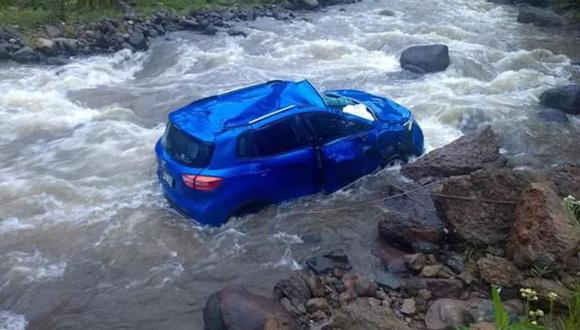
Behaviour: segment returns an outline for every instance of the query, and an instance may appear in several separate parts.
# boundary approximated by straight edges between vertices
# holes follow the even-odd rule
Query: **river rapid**
[[[279,22],[266,17],[239,25],[248,33],[247,38],[226,36],[225,32],[211,38],[186,31],[155,39],[149,52],[134,54],[126,52],[80,59],[61,67],[0,64],[0,329],[119,329],[203,329],[201,312],[208,296],[227,284],[239,284],[256,293],[270,295],[273,284],[314,254],[333,248],[345,249],[357,270],[370,271],[377,265],[370,251],[377,246],[376,225],[382,207],[357,207],[361,201],[379,197],[390,182],[401,180],[396,169],[386,170],[360,181],[351,189],[328,196],[309,197],[233,221],[218,229],[201,228],[182,218],[168,207],[155,178],[154,144],[161,134],[167,114],[177,107],[204,96],[271,79],[309,79],[322,89],[353,88],[388,96],[411,108],[426,134],[428,149],[442,146],[487,122],[499,133],[506,154],[514,166],[540,168],[580,159],[580,120],[571,117],[565,125],[539,119],[538,97],[544,89],[563,84],[577,74],[568,56],[580,55],[580,44],[571,36],[517,23],[515,8],[498,6],[482,0],[366,0],[361,3],[301,15],[310,21]],[[452,64],[445,72],[421,76],[401,72],[397,56],[409,45],[440,42],[449,45]],[[393,10],[394,17],[378,15],[383,8]],[[350,209],[319,211],[344,206]]]

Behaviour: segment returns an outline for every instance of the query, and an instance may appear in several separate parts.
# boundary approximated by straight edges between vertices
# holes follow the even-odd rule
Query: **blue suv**
[[[158,163],[158,174],[164,193],[171,204],[183,213],[203,224],[215,226],[223,224],[231,217],[245,214],[266,205],[290,200],[322,191],[330,193],[382,167],[405,161],[410,157],[422,154],[424,146],[423,133],[408,110],[389,99],[354,90],[335,90],[319,93],[308,80],[298,82],[286,81],[272,81],[196,101],[170,114],[166,131],[155,147]]]

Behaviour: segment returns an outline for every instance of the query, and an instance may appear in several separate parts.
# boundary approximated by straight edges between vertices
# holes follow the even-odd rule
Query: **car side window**
[[[305,140],[300,131],[298,124],[298,118],[295,116],[271,124],[265,127],[258,129],[253,132],[253,136],[256,149],[256,156],[268,156],[288,152],[308,145],[308,141]]]
[[[335,115],[324,113],[326,114],[315,114],[304,116],[310,128],[318,139],[320,143],[324,144],[337,139],[350,135],[364,132],[369,130],[371,126],[352,120],[348,120],[344,118]]]

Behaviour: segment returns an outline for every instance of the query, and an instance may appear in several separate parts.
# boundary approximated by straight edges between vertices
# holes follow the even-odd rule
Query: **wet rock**
[[[560,110],[569,114],[577,115],[580,114],[580,85],[569,85],[548,90],[543,93],[540,98],[540,103],[544,106]]]
[[[377,289],[377,284],[372,280],[366,276],[359,274],[348,274],[344,276],[343,281],[346,291],[354,292],[358,297],[375,297]]]
[[[284,298],[288,298],[294,305],[299,306],[303,306],[312,296],[310,289],[307,283],[303,277],[298,273],[293,273],[289,278],[278,281],[274,286],[274,292],[275,296],[279,299]]]
[[[513,0],[513,3],[516,5],[528,5],[536,7],[545,8],[549,6],[550,2],[549,0]]]
[[[384,247],[374,252],[381,260],[382,269],[378,269],[375,274],[375,281],[379,287],[386,289],[396,289],[400,288],[400,278],[409,271],[405,260],[405,256],[404,252],[389,246]]]
[[[317,256],[309,259],[306,261],[306,265],[315,273],[319,275],[326,273],[333,273],[335,269],[346,271],[351,270],[352,268],[347,255],[341,250],[335,250],[321,256]]]
[[[415,46],[408,48],[401,53],[400,63],[402,68],[409,71],[417,73],[428,73],[446,70],[450,63],[449,52],[447,45],[425,45],[423,46]]]
[[[472,323],[487,322],[494,320],[493,303],[489,300],[473,298],[468,300],[450,299],[439,299],[432,303],[425,318],[426,329],[435,330],[456,329],[461,326]],[[521,304],[506,302],[505,305],[507,311],[515,318],[521,310]]]
[[[556,167],[548,174],[549,180],[554,186],[559,197],[562,198],[566,197],[570,195],[580,198],[580,165],[570,164],[564,164]]]
[[[557,14],[551,10],[544,9],[528,6],[520,7],[520,11],[517,18],[517,21],[524,24],[532,24],[543,27],[560,27],[564,24],[564,20]]]
[[[537,292],[538,299],[537,304],[543,308],[549,307],[550,302],[549,295],[551,292],[555,293],[559,296],[553,304],[557,307],[565,308],[572,302],[573,296],[570,290],[560,283],[556,281],[551,280],[542,278],[528,278],[521,283],[521,288],[531,288]]]
[[[441,148],[434,150],[413,163],[405,165],[401,170],[402,174],[416,181],[423,179],[434,178],[444,178],[452,176],[463,175],[468,174],[483,168],[490,168],[501,167],[505,165],[506,161],[504,157],[500,155],[497,137],[489,125],[472,134],[461,137],[453,142]]]
[[[12,54],[11,57],[14,61],[21,63],[27,63],[38,62],[42,59],[42,55],[35,51],[31,48],[27,46],[25,46],[20,49]]]
[[[514,0],[486,0],[489,2],[502,5],[513,5]]]
[[[463,256],[457,253],[449,252],[442,254],[442,259],[445,265],[452,271],[457,274],[459,274],[463,272],[465,268],[465,261]]]
[[[345,306],[337,311],[333,320],[332,329],[337,330],[390,330],[394,329],[401,330],[409,330],[409,328],[404,322],[397,318],[392,310],[386,306],[371,304],[367,299],[358,299],[352,303]]]
[[[137,50],[142,51],[146,51],[149,47],[148,42],[145,36],[142,31],[138,30],[134,30],[129,36],[126,40],[129,44]]]
[[[426,264],[427,260],[425,255],[421,253],[418,253],[414,254],[410,254],[405,256],[405,259],[409,267],[414,270],[418,272],[420,272]]]
[[[310,10],[312,10],[316,9],[320,7],[318,0],[297,0],[298,8]]]
[[[61,53],[72,56],[77,55],[79,52],[79,48],[80,44],[78,40],[70,38],[56,38],[55,37],[54,42],[56,46],[60,51]]]
[[[378,15],[392,17],[396,15],[395,12],[392,11],[387,9],[386,9],[379,11]]]
[[[10,58],[10,46],[6,44],[0,44],[0,60],[6,60]]]
[[[559,111],[548,109],[538,112],[537,115],[538,117],[546,121],[561,124],[565,124],[569,122],[568,116],[560,111]]]
[[[434,298],[455,298],[461,296],[463,289],[463,284],[460,280],[452,279],[426,278],[413,278],[409,279],[401,279],[401,290],[404,295],[409,297],[413,296],[417,296],[420,290],[427,289],[429,290]]]
[[[562,201],[547,184],[535,183],[523,193],[516,209],[515,219],[509,245],[508,254],[515,264],[521,267],[528,267],[533,265],[550,266],[560,262],[565,262],[574,255],[580,241],[580,231],[570,216],[561,205]]]
[[[330,308],[329,307],[328,301],[324,298],[315,298],[308,300],[306,303],[306,310],[310,313],[314,313],[318,311],[322,311],[326,313],[329,313]]]
[[[432,251],[436,249],[443,236],[443,229],[442,224],[436,223],[426,223],[424,219],[413,217],[403,213],[395,211],[389,211],[378,224],[378,228],[379,236],[389,244],[405,248],[409,248],[415,251]]]
[[[476,245],[491,245],[501,248],[505,247],[515,218],[515,207],[521,193],[534,178],[528,172],[505,169],[493,169],[491,170],[480,170],[468,175],[458,176],[449,178],[433,189],[435,203],[438,213],[442,218],[447,220],[459,237]],[[457,196],[457,198],[451,198],[446,196]]]
[[[312,297],[323,297],[325,293],[324,292],[323,283],[320,277],[313,274],[309,273],[302,272],[301,274],[308,286]]]
[[[188,30],[195,30],[199,28],[199,23],[194,19],[196,18],[186,17],[179,20],[179,24],[185,29]]]
[[[491,284],[498,285],[502,287],[513,287],[519,284],[523,279],[523,274],[508,260],[503,258],[492,256],[481,258],[477,261],[477,265],[482,278]]]
[[[400,310],[401,312],[402,313],[408,315],[414,315],[417,311],[416,307],[416,303],[414,299],[408,298],[403,300],[403,303]]]
[[[245,31],[235,28],[231,28],[226,31],[227,34],[231,36],[236,36],[247,37],[247,33]]]
[[[297,325],[285,309],[274,300],[264,297],[252,294],[239,287],[227,287],[211,295],[207,302],[203,312],[204,322],[206,330],[232,330],[236,329],[243,330],[283,329],[285,330],[298,329]]]

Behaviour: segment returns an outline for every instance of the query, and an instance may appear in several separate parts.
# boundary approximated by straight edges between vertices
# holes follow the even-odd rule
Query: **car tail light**
[[[221,184],[223,180],[222,178],[206,176],[186,174],[182,175],[184,184],[188,187],[195,190],[206,191],[212,191],[216,189]]]

